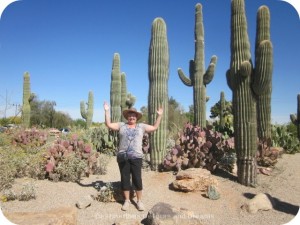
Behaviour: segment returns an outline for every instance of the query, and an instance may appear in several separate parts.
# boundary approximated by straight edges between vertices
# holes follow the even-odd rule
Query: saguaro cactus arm
[[[84,118],[86,121],[87,116],[85,107],[85,103],[86,102],[82,101],[80,103],[80,110],[82,118]]]
[[[207,69],[205,75],[204,73],[203,81],[204,85],[205,85],[209,84],[212,80],[214,76],[215,69],[217,60],[217,56],[214,55],[211,59],[210,63]]]

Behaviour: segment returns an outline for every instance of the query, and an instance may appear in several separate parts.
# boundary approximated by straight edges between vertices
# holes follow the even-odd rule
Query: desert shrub
[[[79,180],[87,165],[86,162],[77,157],[75,153],[71,153],[61,159],[58,163],[54,169],[49,175],[50,178],[54,181],[63,181],[70,182],[68,181],[74,182]]]
[[[9,188],[10,189],[4,189],[2,192],[1,197],[1,201],[3,202],[12,201],[18,199],[18,197],[14,190],[13,190]]]
[[[17,200],[17,199],[20,201],[28,201],[36,198],[36,189],[33,183],[28,183],[24,184],[19,192],[17,192],[13,189],[9,188],[10,189],[4,189],[2,192],[1,197],[1,201],[4,201],[2,202]]]
[[[99,154],[96,161],[94,165],[94,174],[103,175],[107,173],[107,168],[108,164],[111,159],[112,158],[108,155],[104,154]]]
[[[115,185],[115,186],[111,183],[109,182],[102,186],[101,185],[98,181],[94,186],[98,191],[96,196],[93,196],[94,199],[98,201],[107,203],[108,202],[114,202],[122,199],[122,192],[120,188]]]
[[[27,183],[25,184],[24,184],[22,188],[20,193],[18,195],[18,200],[21,201],[28,201],[32,199],[35,199],[36,197],[36,189],[34,185],[32,184],[34,183]]]
[[[8,146],[4,147],[0,147],[0,190],[11,187],[11,185],[13,182],[15,178],[24,176],[24,169],[26,166],[26,155],[24,151],[19,149],[13,148],[11,148]]]

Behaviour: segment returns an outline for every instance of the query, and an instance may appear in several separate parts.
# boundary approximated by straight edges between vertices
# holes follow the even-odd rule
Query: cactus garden
[[[207,3],[194,2],[189,9],[185,8],[193,19],[189,26],[191,35],[189,48],[182,50],[174,44],[174,39],[190,34],[172,28],[181,25],[180,14],[175,22],[168,16],[154,15],[148,25],[147,43],[144,50],[131,46],[131,51],[144,51],[147,59],[141,62],[138,56],[131,62],[126,51],[107,45],[103,50],[110,46],[110,55],[98,60],[103,68],[102,60],[108,69],[104,74],[90,75],[90,70],[86,67],[81,77],[70,77],[67,83],[55,81],[56,86],[68,86],[68,91],[62,95],[53,92],[53,98],[64,98],[67,109],[69,95],[76,99],[77,119],[69,115],[75,112],[60,109],[56,101],[44,99],[41,87],[35,84],[41,79],[35,70],[20,73],[19,79],[22,84],[18,90],[22,95],[22,104],[12,104],[15,109],[14,116],[6,116],[6,106],[4,116],[0,121],[0,203],[9,218],[19,219],[13,212],[40,211],[36,208],[42,205],[43,211],[55,208],[62,212],[61,205],[76,206],[76,216],[70,216],[76,221],[69,224],[123,224],[125,220],[129,224],[156,224],[151,222],[157,216],[164,223],[160,213],[166,213],[163,209],[167,210],[171,219],[179,218],[181,224],[241,224],[245,223],[261,224],[268,218],[272,222],[286,223],[298,213],[300,197],[298,176],[300,155],[300,91],[294,93],[293,110],[287,115],[288,123],[273,122],[274,102],[281,90],[275,89],[277,54],[277,46],[273,40],[272,7],[267,4],[258,7],[254,16],[247,13],[248,0],[230,0],[227,4],[228,39],[222,40],[229,51],[219,51],[210,40],[212,29],[215,36],[219,36],[218,30],[206,25],[208,20],[223,20],[222,16],[213,19],[206,11]],[[122,112],[129,109],[136,109],[143,114],[138,122],[155,127],[160,107],[164,110],[156,132],[143,134],[141,150],[144,154],[142,163],[143,197],[149,211],[146,216],[128,211],[132,218],[125,218],[125,214],[117,214],[123,200],[121,189],[119,169],[116,158],[119,146],[119,132],[105,124],[105,119],[110,118],[113,124],[128,123]],[[122,20],[116,12],[114,21],[106,20],[112,30],[118,30],[119,35],[111,37],[112,41],[128,32],[137,44],[143,36],[132,32],[137,25],[133,23],[121,28],[117,24]],[[259,203],[256,209],[247,201],[263,193],[267,206]],[[173,59],[172,55],[185,52],[193,56],[188,64],[188,58]],[[130,192],[132,209],[137,206],[133,200],[137,193],[134,186]],[[75,71],[83,64],[77,58],[70,71]],[[109,115],[104,113],[102,102],[109,103]],[[144,73],[132,70],[137,64],[144,67]],[[52,77],[46,77],[44,85],[50,87]],[[75,54],[76,57],[88,57],[88,55]],[[75,79],[80,79],[80,85],[73,83]],[[138,89],[143,89],[145,94],[140,95]],[[97,36],[101,45],[103,37]],[[106,29],[103,36],[111,33]],[[187,111],[187,102],[192,102]],[[259,212],[255,217],[250,214]],[[100,115],[102,120],[96,121]]]

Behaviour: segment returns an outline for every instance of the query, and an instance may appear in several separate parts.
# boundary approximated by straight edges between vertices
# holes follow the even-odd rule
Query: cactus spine
[[[110,94],[111,114],[111,121],[114,122],[119,122],[121,119],[121,82],[120,63],[120,57],[118,53],[116,53],[114,54],[113,63],[111,77],[111,85]]]
[[[291,120],[293,123],[294,124],[297,126],[298,136],[299,142],[300,140],[300,94],[298,94],[297,97],[297,115],[293,114],[290,115]]]
[[[92,91],[89,92],[87,107],[85,107],[85,103],[86,102],[82,101],[80,103],[81,116],[86,120],[86,128],[90,128],[90,127],[92,123],[93,114],[94,104],[94,96]]]
[[[194,60],[190,60],[189,71],[190,73],[189,78],[186,77],[181,68],[178,69],[178,74],[180,78],[185,85],[193,87],[193,93],[194,115],[194,123],[202,127],[206,127],[206,103],[208,99],[206,95],[206,85],[212,81],[214,74],[217,59],[216,55],[212,57],[208,68],[205,73],[205,69],[204,44],[204,31],[202,11],[202,6],[199,2],[195,7],[195,51]]]
[[[30,80],[30,74],[27,72],[26,71],[23,77],[23,97],[22,114],[22,122],[23,126],[27,128],[30,127],[30,121],[31,109],[30,102],[32,99],[31,95]]]
[[[166,155],[167,134],[168,120],[167,116],[168,114],[168,90],[169,68],[169,52],[167,36],[166,27],[165,21],[161,18],[155,18],[152,24],[151,38],[149,51],[148,70],[149,85],[148,104],[148,113],[149,123],[153,125],[156,120],[156,110],[161,106],[163,107],[164,111],[160,126],[157,131],[151,134],[149,140],[151,151],[150,159],[152,170],[157,170],[161,164],[164,156]]]
[[[238,181],[245,186],[257,186],[257,177],[255,156],[257,149],[257,113],[256,108],[258,96],[262,95],[266,89],[270,87],[272,72],[272,43],[268,40],[261,40],[256,48],[256,67],[254,70],[251,59],[250,46],[247,30],[247,24],[245,12],[244,0],[232,0],[231,5],[231,57],[230,68],[227,72],[227,83],[233,93],[232,99],[234,118],[235,144],[237,155]],[[262,18],[258,17],[257,26],[262,29],[261,23]],[[258,10],[264,10],[268,8],[263,6]],[[260,35],[259,31],[256,35]],[[261,39],[257,37],[257,40]]]

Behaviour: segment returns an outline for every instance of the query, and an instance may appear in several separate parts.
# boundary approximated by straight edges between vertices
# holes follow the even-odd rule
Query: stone
[[[51,224],[52,225],[76,225],[77,223],[77,209],[74,207],[59,207],[61,208],[57,208],[43,212],[3,212],[4,216],[12,222],[12,223],[26,225],[47,225]]]
[[[138,221],[139,220],[130,219],[122,219],[115,221],[114,225],[141,225],[143,224]]]
[[[207,194],[208,198],[212,200],[216,200],[220,198],[220,194],[217,189],[214,185],[210,185],[209,187],[208,185]]]
[[[176,180],[172,182],[172,186],[175,190],[184,191],[182,192],[202,191],[206,191],[209,185],[217,185],[218,183],[216,179],[211,175],[210,171],[200,168],[188,168],[190,169],[180,171],[176,176]]]
[[[91,204],[93,200],[91,196],[89,195],[87,195],[82,197],[75,203],[77,204],[75,204],[77,208],[82,209],[86,208],[90,206],[91,206]]]
[[[186,209],[185,209],[172,206],[169,204],[161,202],[159,202],[151,208],[147,215],[146,221],[148,225],[179,225],[183,224],[196,225],[200,225],[202,224],[198,218],[193,214],[195,213]]]
[[[251,213],[255,213],[259,211],[260,210],[269,210],[273,209],[273,205],[270,198],[265,194],[264,193],[260,193],[243,205],[242,208],[246,210],[247,212]]]

